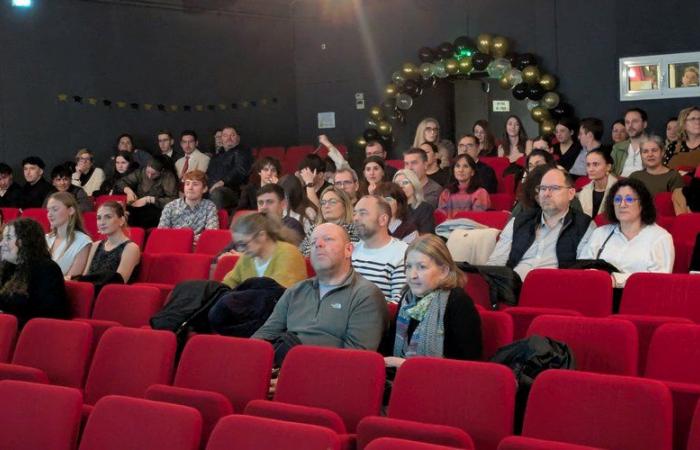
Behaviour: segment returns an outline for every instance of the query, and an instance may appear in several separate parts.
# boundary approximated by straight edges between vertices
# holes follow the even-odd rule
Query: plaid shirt
[[[215,205],[211,200],[203,199],[192,208],[181,198],[166,204],[162,212],[158,228],[190,228],[195,232],[195,241],[204,229],[219,229],[218,213]]]

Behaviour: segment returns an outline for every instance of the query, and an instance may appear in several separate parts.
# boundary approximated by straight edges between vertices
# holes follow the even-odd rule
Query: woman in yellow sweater
[[[232,288],[236,287],[248,278],[257,277],[267,277],[273,279],[286,288],[308,277],[305,260],[298,248],[290,243],[294,238],[278,220],[263,213],[254,213],[242,217],[232,225],[232,232],[235,251],[240,253],[240,257],[233,270],[225,276],[223,283]]]

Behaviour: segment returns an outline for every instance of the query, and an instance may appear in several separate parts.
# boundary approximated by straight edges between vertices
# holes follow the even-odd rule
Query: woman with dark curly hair
[[[276,158],[270,157],[264,157],[256,160],[252,167],[248,183],[241,191],[241,193],[237,208],[239,210],[257,210],[257,195],[261,187],[270,183],[274,184],[278,183],[282,171],[280,162]]]
[[[63,274],[60,267],[51,258],[41,226],[35,221],[25,218],[18,218],[7,224],[2,231],[2,241],[0,241],[0,254],[2,262],[0,264],[0,311],[17,316],[19,323],[23,325],[28,320],[35,317],[67,318],[69,309],[65,288]]]
[[[606,199],[604,212],[609,224],[598,228],[593,232],[587,246],[584,247],[579,258],[584,259],[603,259],[617,268],[620,272],[611,273],[614,287],[622,288],[631,274],[641,272],[671,273],[674,261],[674,250],[672,237],[666,230],[655,223],[656,211],[652,196],[643,183],[638,180],[628,178],[620,180],[611,187],[610,193]]]

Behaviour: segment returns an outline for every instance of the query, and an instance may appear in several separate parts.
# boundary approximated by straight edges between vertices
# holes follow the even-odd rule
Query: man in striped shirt
[[[406,280],[404,268],[404,260],[407,244],[402,241],[392,237],[389,233],[388,227],[391,217],[391,207],[387,200],[379,196],[373,195],[368,195],[361,198],[354,207],[353,219],[361,241],[355,245],[352,255],[352,264],[355,270],[368,280],[374,283],[383,293],[387,301],[398,302],[403,288],[406,284]]]

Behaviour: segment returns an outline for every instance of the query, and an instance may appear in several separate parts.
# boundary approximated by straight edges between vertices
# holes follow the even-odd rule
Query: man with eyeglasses
[[[497,179],[493,168],[479,160],[480,148],[480,144],[478,138],[470,133],[462,136],[458,142],[457,151],[457,155],[466,154],[472,157],[476,163],[477,175],[481,186],[485,188],[490,193],[497,193]]]
[[[173,136],[171,132],[167,130],[160,130],[157,134],[157,141],[159,149],[161,154],[168,157],[173,164],[182,157],[184,156],[184,152],[180,149],[174,148],[174,140]]]
[[[374,350],[378,348],[388,318],[384,297],[379,289],[353,269],[351,262],[353,246],[346,231],[340,225],[325,223],[315,228],[311,236],[311,264],[317,276],[300,282],[286,290],[263,326],[254,333],[252,338],[275,342],[286,335],[301,344],[340,348]]]
[[[575,196],[575,190],[571,177],[561,169],[552,168],[545,173],[537,190],[539,208],[526,209],[510,220],[502,232],[494,250],[486,265],[510,267],[523,281],[529,271],[538,268],[547,268],[566,267],[576,261],[577,256],[586,245],[595,226],[590,217],[578,210],[569,207]]]
[[[357,174],[354,169],[347,167],[343,167],[335,172],[333,183],[334,182],[335,187],[345,192],[351,200],[353,205],[357,202],[357,194],[359,187],[359,183]]]

